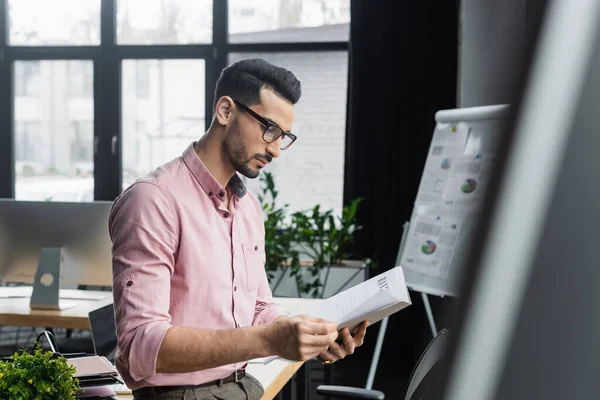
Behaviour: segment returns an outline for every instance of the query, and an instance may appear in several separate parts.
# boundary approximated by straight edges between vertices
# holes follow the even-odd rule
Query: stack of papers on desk
[[[117,394],[112,390],[110,386],[97,386],[93,387],[87,387],[82,389],[76,396],[77,399],[88,399],[92,400],[107,399],[114,399]]]
[[[402,267],[396,267],[364,282],[322,301],[315,305],[303,310],[297,310],[293,315],[305,314],[314,317],[337,322],[339,331],[347,326],[351,331],[358,326],[361,322],[366,320],[371,325],[396,312],[410,305],[411,301],[404,277]],[[274,356],[265,359],[265,364],[279,357]]]
[[[115,367],[111,364],[109,360],[104,357],[96,355],[90,355],[88,356],[69,358],[67,359],[67,363],[74,366],[76,369],[74,376],[78,379],[82,388],[88,387],[123,383],[120,379],[118,372]]]

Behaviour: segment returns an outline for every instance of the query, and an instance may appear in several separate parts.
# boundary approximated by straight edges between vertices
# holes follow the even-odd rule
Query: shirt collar
[[[206,192],[209,197],[217,196],[219,198],[224,199],[225,193],[224,189],[217,181],[206,167],[194,149],[196,142],[192,142],[184,152],[182,156],[184,162],[205,192]],[[239,175],[235,173],[228,183],[231,192],[239,198],[244,197],[247,191],[247,189]]]

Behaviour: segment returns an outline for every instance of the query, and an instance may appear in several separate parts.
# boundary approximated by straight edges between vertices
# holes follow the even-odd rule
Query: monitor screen
[[[104,201],[84,203],[22,201],[0,198],[0,280],[4,282],[33,283],[42,248],[61,248],[63,258],[61,270],[61,286],[93,285],[98,286],[112,286],[112,246],[108,230],[108,218],[112,203]]]

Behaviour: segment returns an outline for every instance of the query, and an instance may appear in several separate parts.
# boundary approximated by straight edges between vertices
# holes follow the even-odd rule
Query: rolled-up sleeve
[[[252,325],[257,325],[268,324],[274,322],[278,318],[285,315],[276,305],[271,302],[262,301],[258,300],[256,304],[254,320]]]
[[[109,229],[113,246],[112,255],[114,307],[118,341],[119,353],[117,364],[126,369],[129,376],[136,381],[146,379],[156,374],[156,361],[163,338],[171,326],[170,305],[170,280],[174,270],[176,252],[178,240],[178,217],[168,193],[152,183],[141,182],[135,184],[126,191],[115,201],[109,220]]]

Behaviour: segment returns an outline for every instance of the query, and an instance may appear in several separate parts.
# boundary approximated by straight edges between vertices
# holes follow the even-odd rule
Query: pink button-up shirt
[[[224,208],[225,191],[202,163],[192,144],[180,157],[160,167],[145,178],[140,179],[115,200],[109,220],[110,233],[113,243],[113,292],[119,351],[116,358],[116,366],[128,386],[133,389],[148,386],[193,385],[221,379],[246,365],[240,363],[189,373],[156,373],[156,361],[160,345],[168,329],[175,326],[214,330],[228,329],[272,322],[283,314],[273,304],[264,267],[265,261],[263,216],[259,202],[246,188],[237,174],[228,184],[233,194],[229,209]]]

